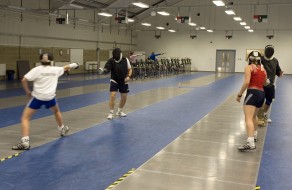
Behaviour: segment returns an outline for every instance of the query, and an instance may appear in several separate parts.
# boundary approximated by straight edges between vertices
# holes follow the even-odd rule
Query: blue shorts
[[[128,93],[129,91],[128,84],[119,84],[112,81],[110,83],[110,92],[115,92],[119,91],[121,93]]]
[[[244,105],[250,105],[254,106],[258,108],[261,108],[263,104],[265,99],[265,95],[264,91],[259,90],[255,89],[248,89],[247,92],[244,102]]]
[[[55,98],[54,98],[51,100],[46,101],[40,100],[37,99],[33,97],[27,105],[27,107],[32,108],[30,109],[35,109],[35,110],[39,109],[44,105],[46,109],[48,109],[54,106],[56,106],[57,103]]]

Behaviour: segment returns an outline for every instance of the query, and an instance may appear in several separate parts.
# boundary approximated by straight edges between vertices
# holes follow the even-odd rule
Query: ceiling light
[[[142,25],[147,26],[151,26],[151,24],[149,23],[141,23]]]
[[[239,17],[234,17],[234,20],[236,21],[240,21],[243,20]]]
[[[146,4],[141,2],[136,2],[132,3],[132,4],[141,8],[149,8],[149,5]]]
[[[169,16],[171,14],[165,11],[158,11],[157,13],[164,16]]]
[[[246,26],[243,28],[247,29],[250,29],[250,26]]]
[[[191,25],[189,26],[196,26],[198,24],[191,22],[187,24]]]
[[[112,15],[112,14],[105,12],[102,12],[98,13],[98,15],[107,17],[111,17]]]
[[[160,27],[156,27],[157,29],[164,30],[166,28],[162,27],[158,26]]]
[[[221,0],[213,0],[213,3],[217,6],[225,6],[225,3]]]
[[[79,5],[73,4],[69,4],[69,6],[80,9],[83,9],[84,7]]]
[[[235,13],[232,9],[228,9],[224,11],[226,12],[225,13],[228,15],[235,15]]]
[[[205,30],[206,28],[202,26],[200,28],[201,30]]]
[[[170,32],[175,32],[177,31],[170,29],[172,30],[167,30]]]
[[[241,23],[239,24],[244,26],[248,23],[244,22],[240,22]]]
[[[249,28],[248,32],[254,32],[254,30],[250,29]]]
[[[207,32],[213,32],[213,30],[208,29]]]
[[[135,20],[131,18],[126,19],[129,21],[127,22],[134,22]]]
[[[20,10],[26,10],[24,7],[20,7],[9,5],[8,4],[8,8]]]

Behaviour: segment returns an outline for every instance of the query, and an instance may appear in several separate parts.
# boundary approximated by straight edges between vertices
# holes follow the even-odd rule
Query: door
[[[216,66],[215,71],[217,72],[221,72],[225,73],[226,72],[231,73],[235,72],[235,55],[236,51],[234,50],[217,50],[216,53]]]

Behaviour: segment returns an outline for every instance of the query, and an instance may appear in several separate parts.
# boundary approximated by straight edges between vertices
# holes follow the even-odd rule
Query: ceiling
[[[65,11],[74,11],[74,15],[70,12],[70,18],[76,19],[77,17],[87,19],[87,24],[104,23],[112,25],[118,25],[114,19],[116,15],[121,16],[127,16],[134,19],[136,22],[125,24],[128,28],[134,30],[147,30],[152,31],[157,30],[155,26],[161,26],[167,29],[173,29],[178,31],[193,30],[199,30],[198,26],[204,26],[215,31],[229,31],[246,30],[239,23],[233,20],[233,17],[225,14],[226,8],[231,8],[249,25],[255,30],[290,30],[292,27],[286,24],[278,24],[282,18],[292,18],[291,10],[292,6],[292,0],[224,0],[226,7],[216,7],[211,0],[139,0],[151,6],[150,8],[144,9],[132,5],[133,0],[46,0],[0,0],[0,7],[1,11],[17,13],[21,12],[24,14],[31,14],[39,16],[48,17],[49,13],[59,16]],[[196,22],[197,26],[192,27],[187,24],[178,24],[175,19],[178,15],[190,17],[192,22]],[[257,14],[268,15],[268,23],[253,23],[253,15]],[[106,18],[93,14],[98,19],[92,19],[91,14],[85,14],[85,12],[92,12],[96,13],[106,11],[115,15],[110,18]],[[170,13],[170,16],[163,16],[159,15],[151,16],[151,12],[155,13],[160,10],[164,10]],[[142,21],[152,24],[150,28],[141,25]]]

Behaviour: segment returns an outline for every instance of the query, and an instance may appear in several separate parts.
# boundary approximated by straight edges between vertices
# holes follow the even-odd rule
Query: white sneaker
[[[117,116],[122,117],[126,117],[127,116],[124,112],[120,111],[121,112],[117,112],[116,115]]]
[[[30,149],[29,140],[24,140],[26,141],[21,140],[18,144],[13,146],[12,149],[13,150],[29,150]]]
[[[264,113],[264,117],[267,123],[271,123],[272,121],[269,117],[268,119],[267,113]]]
[[[251,150],[257,149],[256,148],[255,144],[251,144],[247,142],[241,146],[238,147],[239,152],[240,151]]]
[[[109,113],[108,117],[107,118],[108,120],[112,120],[114,116],[113,113]]]
[[[61,130],[60,129],[60,134],[62,137],[67,135],[69,131],[69,130],[68,126],[63,126]]]

